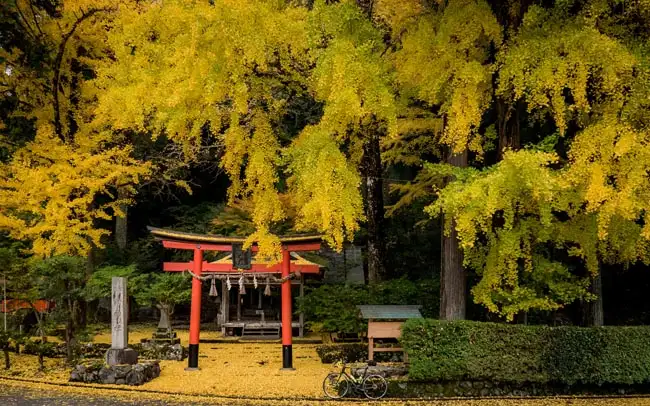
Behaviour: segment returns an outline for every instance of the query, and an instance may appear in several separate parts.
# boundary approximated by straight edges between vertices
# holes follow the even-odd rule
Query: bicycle
[[[383,376],[376,374],[367,375],[368,367],[377,364],[369,361],[364,370],[362,376],[356,377],[345,372],[347,363],[343,362],[342,370],[338,373],[333,372],[327,375],[323,382],[323,389],[326,396],[332,399],[341,399],[349,393],[357,395],[363,394],[369,399],[379,399],[385,396],[389,386]]]

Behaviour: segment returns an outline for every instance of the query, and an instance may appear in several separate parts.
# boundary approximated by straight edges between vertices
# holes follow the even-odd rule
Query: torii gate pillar
[[[193,272],[196,276],[192,277],[191,299],[190,322],[190,329],[188,355],[188,366],[185,370],[198,370],[199,337],[200,335],[201,308],[201,299],[202,281],[199,279],[202,273],[203,254],[199,244],[194,250]]]
[[[281,329],[282,333],[283,355],[283,365],[282,370],[294,370],[292,363],[292,310],[291,287],[291,282],[289,278],[290,270],[290,253],[287,246],[282,246],[282,262],[281,275],[283,279],[281,287],[281,321],[282,325]]]

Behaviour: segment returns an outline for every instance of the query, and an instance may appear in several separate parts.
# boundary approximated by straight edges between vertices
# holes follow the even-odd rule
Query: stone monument
[[[142,342],[152,342],[158,344],[167,344],[171,345],[180,344],[180,340],[177,336],[177,333],[172,330],[170,319],[172,312],[172,305],[161,303],[156,306],[160,311],[160,318],[156,333],[154,332],[151,340],[143,339]]]
[[[138,354],[135,350],[128,348],[128,333],[127,326],[128,308],[127,279],[123,277],[112,277],[111,321],[112,341],[111,347],[106,354],[106,362],[109,366],[127,364],[132,365],[138,363]]]

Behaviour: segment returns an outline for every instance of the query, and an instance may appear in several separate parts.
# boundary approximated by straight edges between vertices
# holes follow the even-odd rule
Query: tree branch
[[[93,9],[84,14],[76,20],[69,31],[64,35],[55,59],[53,83],[54,99],[54,126],[56,135],[64,142],[68,141],[66,136],[63,133],[61,118],[59,95],[59,91],[61,71],[61,67],[67,43],[74,33],[77,28],[83,21],[100,12],[109,10],[105,8]]]
[[[37,19],[36,17],[36,13],[34,9],[33,5],[31,1],[29,1],[29,5],[32,13],[32,16],[34,23],[38,30],[41,36],[43,36],[44,35],[41,29]]]
[[[25,24],[21,23],[21,25],[25,28],[26,28],[30,35],[35,38],[37,37],[31,26],[27,20],[27,19],[20,8],[20,7],[17,0],[14,3],[17,11],[24,23]]]

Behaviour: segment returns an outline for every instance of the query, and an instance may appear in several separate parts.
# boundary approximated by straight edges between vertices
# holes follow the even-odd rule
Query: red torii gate
[[[197,370],[200,328],[201,296],[202,282],[198,277],[205,273],[227,273],[240,274],[241,270],[234,268],[233,264],[223,263],[209,263],[203,260],[203,251],[211,251],[232,252],[234,244],[241,244],[247,239],[243,237],[230,237],[198,234],[148,227],[152,235],[163,242],[163,247],[173,249],[192,250],[195,254],[192,262],[164,262],[163,270],[169,272],[181,272],[189,270],[193,273],[190,318],[190,334],[189,339],[188,370]],[[313,251],[321,250],[321,235],[302,235],[300,236],[281,236],[282,254],[282,263],[270,265],[262,264],[252,264],[246,273],[280,273],[282,278],[281,293],[281,318],[283,370],[292,370],[292,308],[290,275],[297,272],[304,273],[320,273],[319,266],[301,265],[297,268],[291,261],[290,252]],[[257,252],[257,244],[251,247],[252,252]]]

